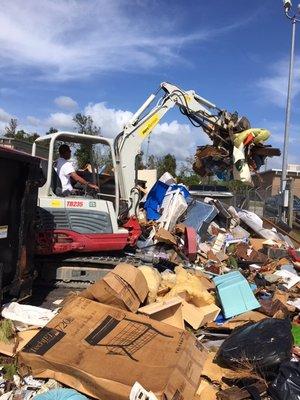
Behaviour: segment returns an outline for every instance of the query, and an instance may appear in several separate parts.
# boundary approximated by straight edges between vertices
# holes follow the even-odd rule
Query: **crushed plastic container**
[[[215,283],[218,296],[225,318],[229,318],[260,307],[259,303],[255,297],[248,282],[239,271],[235,271],[213,278],[214,283]]]
[[[185,225],[192,227],[197,231],[197,233],[201,235],[201,231],[203,226],[207,229],[210,222],[215,218],[218,213],[217,209],[213,205],[205,203],[201,201],[193,200],[189,205],[187,210],[186,217],[184,221]]]
[[[158,221],[160,222],[160,226],[167,230],[169,230],[173,228],[181,215],[184,213],[187,208],[187,203],[183,194],[179,187],[174,190],[172,189],[167,191],[162,204],[162,214]]]

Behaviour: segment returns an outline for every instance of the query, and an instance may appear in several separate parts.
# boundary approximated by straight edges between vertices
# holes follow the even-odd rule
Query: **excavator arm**
[[[123,130],[115,139],[114,145],[120,188],[120,201],[127,206],[126,214],[130,216],[134,214],[139,201],[139,191],[136,185],[137,180],[136,157],[141,151],[141,146],[143,142],[150,134],[166,113],[176,105],[182,114],[186,116],[194,126],[201,127],[213,142],[213,146],[217,148],[221,148],[228,152],[232,145],[232,133],[239,132],[250,127],[249,121],[245,117],[239,118],[237,113],[230,113],[226,110],[222,110],[206,99],[196,94],[193,90],[185,91],[174,85],[166,82],[162,82],[157,92],[151,95],[126,124]],[[150,105],[157,99],[158,95],[162,90],[163,95],[159,97],[155,105],[149,110]]]

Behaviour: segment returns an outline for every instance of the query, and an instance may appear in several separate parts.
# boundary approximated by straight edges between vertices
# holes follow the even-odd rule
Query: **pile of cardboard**
[[[42,327],[15,333],[15,337],[7,344],[0,342],[0,353],[18,357],[20,372],[26,367],[25,375],[32,374],[35,379],[51,379],[93,398],[104,400],[163,400],[250,399],[254,392],[262,398],[267,398],[272,379],[257,367],[255,353],[250,362],[245,353],[239,369],[229,362],[225,365],[220,362],[217,355],[229,339],[239,330],[260,322],[286,320],[292,323],[286,336],[293,336],[295,345],[286,348],[285,360],[279,350],[273,354],[279,361],[275,376],[281,364],[291,359],[300,361],[300,275],[300,243],[279,227],[246,210],[235,209],[212,199],[201,201],[190,200],[188,190],[165,176],[155,192],[142,202],[139,217],[143,232],[134,255],[139,259],[138,267],[128,264],[120,264],[103,278],[82,291],[68,296],[59,307],[59,312]],[[279,332],[270,332],[273,336],[271,342],[279,341]],[[16,321],[15,328],[20,327],[20,321]]]
[[[104,278],[77,295],[72,295],[66,299],[60,312],[28,342],[19,354],[19,362],[29,367],[34,376],[40,378],[53,378],[92,397],[105,400],[128,399],[134,383],[138,382],[144,388],[151,391],[157,399],[170,399],[174,398],[193,399],[201,380],[201,373],[207,357],[207,351],[192,333],[185,330],[181,318],[181,326],[159,322],[159,318],[149,318],[149,313],[144,313],[141,307],[145,301],[149,292],[147,282],[142,272],[129,264],[120,264]],[[176,308],[168,314],[175,318]],[[166,309],[171,306],[168,302]],[[172,302],[176,306],[180,303]]]
[[[290,305],[288,292],[271,285],[262,292],[256,291],[255,295],[262,303],[261,308],[242,313],[229,319],[224,319],[221,300],[217,291],[217,285],[206,273],[178,265],[174,271],[166,270],[160,274],[154,267],[144,266],[137,268],[129,264],[121,264],[100,280],[81,292],[71,294],[64,300],[58,313],[47,325],[26,335],[22,332],[17,335],[23,339],[18,348],[18,361],[20,366],[26,367],[35,379],[53,379],[90,397],[103,400],[173,399],[194,400],[221,399],[248,399],[251,395],[243,386],[246,380],[262,395],[267,392],[267,382],[249,365],[239,369],[221,365],[216,360],[216,354],[225,339],[229,337],[234,329],[250,322],[255,322],[274,317],[273,310],[277,318],[296,316],[295,307]],[[261,293],[271,293],[274,288],[273,296],[269,300],[274,304],[274,310],[264,302],[265,298],[260,298]],[[294,357],[300,356],[299,347],[294,346]],[[237,299],[239,293],[231,293]],[[149,393],[144,397],[139,397],[142,393]]]

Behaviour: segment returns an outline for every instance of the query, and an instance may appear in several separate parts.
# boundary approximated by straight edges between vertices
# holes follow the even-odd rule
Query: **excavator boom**
[[[192,90],[185,91],[174,85],[166,82],[162,82],[158,91],[154,94],[151,94],[145,102],[125,125],[123,130],[116,138],[114,144],[118,174],[120,185],[120,201],[127,205],[127,211],[129,216],[134,214],[139,200],[139,191],[136,186],[137,178],[137,172],[135,167],[136,157],[141,151],[141,146],[143,142],[151,133],[167,112],[175,106],[179,108],[180,112],[188,118],[192,125],[201,128],[209,137],[212,141],[213,147],[217,149],[222,156],[226,155],[231,157],[234,134],[250,128],[250,124],[246,117],[240,118],[237,113],[231,113],[218,107]],[[149,110],[150,106],[162,91],[163,95],[158,100],[154,106]]]

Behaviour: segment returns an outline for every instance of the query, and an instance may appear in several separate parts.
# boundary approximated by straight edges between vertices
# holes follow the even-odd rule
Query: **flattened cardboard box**
[[[146,280],[140,270],[130,264],[122,263],[117,266],[103,278],[90,286],[80,294],[80,296],[122,309],[136,312],[137,310],[144,301],[148,293],[148,288]]]
[[[186,322],[190,324],[194,329],[198,329],[199,327],[203,326],[207,323],[214,321],[220,312],[220,308],[213,304],[208,305],[200,307],[197,307],[193,304],[186,302],[188,301],[182,300],[183,309],[182,307],[183,318]]]
[[[89,395],[102,400],[123,400],[128,399],[131,388],[136,381],[148,390],[154,392],[158,399],[171,400],[188,400],[192,399],[199,385],[201,372],[206,359],[207,353],[193,335],[186,331],[128,312],[98,303],[82,297],[77,296],[70,300],[58,315],[30,341],[20,354],[20,360],[32,368],[32,372],[35,377],[56,379],[63,383]]]
[[[173,297],[175,298],[168,299],[164,301],[158,302],[153,303],[143,307],[139,308],[138,313],[146,315],[150,317],[151,319],[162,322],[181,329],[185,329],[182,313],[182,299],[179,297]]]
[[[198,307],[191,303],[187,302],[187,294],[184,292],[179,294],[179,296],[182,300],[182,311],[183,319],[190,325],[195,329],[199,329],[199,327],[203,326],[208,323],[214,321],[220,312],[222,310],[214,304],[210,304]]]

